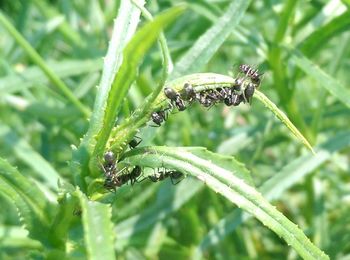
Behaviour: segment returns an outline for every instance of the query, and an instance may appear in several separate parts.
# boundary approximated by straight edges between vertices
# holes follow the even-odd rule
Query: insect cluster
[[[223,103],[227,106],[237,106],[241,103],[250,103],[255,90],[260,84],[262,74],[259,74],[257,69],[254,69],[248,65],[243,64],[239,66],[242,76],[237,78],[231,86],[220,86],[213,89],[206,89],[198,91],[189,83],[185,83],[182,90],[178,92],[171,88],[164,88],[164,94],[170,103],[164,110],[154,111],[151,115],[151,119],[156,126],[160,126],[167,118],[171,110],[176,109],[183,111],[194,102],[197,102],[203,106],[209,108],[219,103]],[[153,175],[143,177],[143,169],[139,166],[134,166],[131,170],[129,166],[121,169],[117,167],[118,161],[112,151],[107,151],[104,155],[104,161],[101,165],[105,177],[104,186],[107,190],[113,190],[126,184],[134,184],[143,181],[147,179],[152,182],[158,182],[170,178],[174,185],[180,182],[185,176],[182,172],[175,170],[171,170],[163,168],[159,168]],[[141,141],[140,137],[135,137],[129,144],[130,149],[134,149]]]
[[[125,167],[121,169],[118,169],[117,164],[118,163],[113,152],[107,151],[104,155],[104,162],[101,166],[104,173],[105,180],[104,183],[104,187],[108,190],[112,191],[121,186],[128,184],[134,185],[147,179],[152,182],[158,182],[170,177],[172,183],[175,185],[177,184],[185,177],[184,174],[176,170],[168,170],[164,168],[158,169],[156,173],[143,178],[143,172],[141,166],[134,166],[130,171],[129,167]],[[135,148],[141,141],[134,139],[129,143],[130,148]]]
[[[258,73],[258,69],[253,69],[250,65],[243,64],[239,66],[242,75],[244,76],[236,78],[233,84],[228,87],[224,86],[213,89],[202,90],[198,92],[196,92],[192,85],[186,82],[181,92],[177,92],[173,89],[168,87],[164,88],[164,94],[167,98],[169,102],[169,106],[162,110],[156,111],[151,114],[151,120],[159,127],[167,118],[169,113],[173,108],[177,108],[179,111],[183,111],[190,105],[196,101],[206,108],[209,108],[219,103],[223,103],[227,106],[237,106],[241,103],[250,103],[255,90],[260,84],[262,74]]]

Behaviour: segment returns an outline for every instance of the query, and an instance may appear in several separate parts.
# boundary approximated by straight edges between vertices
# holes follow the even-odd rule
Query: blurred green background
[[[237,76],[239,64],[252,64],[265,74],[259,90],[269,97],[284,112],[318,151],[316,156],[311,155],[290,133],[280,121],[256,99],[249,105],[230,108],[219,105],[208,110],[196,104],[185,112],[172,114],[161,128],[144,127],[141,131],[142,145],[203,146],[214,152],[233,156],[250,170],[256,187],[265,186],[265,192],[280,211],[301,228],[310,239],[333,259],[350,259],[350,155],[349,109],[350,59],[350,1],[291,1],[266,0],[251,2],[243,17],[205,67],[199,67],[195,72],[212,72]],[[173,186],[169,180],[156,184],[144,182],[124,189],[113,200],[113,220],[116,230],[116,249],[119,259],[189,259],[195,250],[200,251],[205,259],[298,259],[298,255],[271,231],[252,218],[236,225],[237,213],[231,203],[191,178],[187,178],[179,185]],[[43,72],[0,23],[0,156],[16,167],[25,176],[34,180],[50,200],[55,201],[57,194],[57,179],[75,180],[68,164],[72,157],[72,145],[78,146],[89,124],[78,111],[49,81]],[[1,11],[51,68],[66,84],[84,105],[92,109],[114,20],[118,11],[119,1],[99,0],[2,0],[0,4]],[[232,1],[219,0],[187,1],[190,7],[164,32],[175,64],[211,26],[215,24]],[[26,235],[14,205],[0,193],[0,259],[40,258],[38,245]],[[162,57],[156,44],[147,55],[141,66],[136,83],[132,86],[119,121],[131,114],[151,92],[161,77]],[[71,230],[69,237],[72,246],[70,258],[83,259],[81,227]],[[145,6],[154,16],[178,3],[174,1],[147,1]],[[297,59],[294,50],[310,61],[311,65]],[[142,17],[140,25],[146,21]]]

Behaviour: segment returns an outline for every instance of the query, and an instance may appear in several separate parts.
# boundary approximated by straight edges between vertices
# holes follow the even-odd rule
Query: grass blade
[[[45,74],[50,80],[67,98],[75,107],[87,117],[90,115],[90,110],[86,107],[76,98],[72,92],[68,87],[51,69],[46,63],[40,55],[27,41],[16,29],[8,20],[3,14],[4,13],[0,12],[0,22],[16,41],[23,49],[34,63],[38,65]]]
[[[15,75],[11,75],[4,77],[0,79],[0,92],[3,94],[9,94],[40,85],[47,84],[49,81],[43,72],[36,66],[31,67],[27,68],[21,73]],[[88,60],[76,60],[57,62],[48,63],[51,68],[58,77],[64,78],[81,75],[81,74],[90,73],[101,70],[101,59],[92,60],[86,59]]]
[[[56,170],[38,153],[23,139],[19,138],[12,129],[5,125],[1,125],[0,128],[0,135],[5,141],[5,145],[12,149],[13,149],[15,155],[21,160],[25,163],[37,173],[39,174],[41,178],[45,180],[46,184],[53,190],[57,190],[57,183],[60,176]]]
[[[317,83],[324,88],[348,107],[350,108],[350,91],[332,77],[326,73],[308,59],[301,53],[296,51],[292,51],[291,54],[292,54],[291,59],[293,61],[308,75],[315,79]]]
[[[243,0],[236,0],[231,3],[222,17],[218,19],[216,23],[200,37],[198,39],[195,43],[186,53],[175,65],[174,70],[170,76],[171,80],[172,79],[199,71],[211,58],[235,28],[243,17],[243,16],[251,1]]]
[[[300,141],[313,153],[315,153],[312,147],[305,137],[299,131],[282,111],[260,91],[256,90],[254,96],[256,98],[262,102],[268,109],[272,111],[279,120],[294,134],[296,138]]]

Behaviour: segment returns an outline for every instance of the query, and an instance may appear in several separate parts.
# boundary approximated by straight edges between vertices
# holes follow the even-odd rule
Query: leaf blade
[[[80,200],[82,211],[82,220],[84,228],[84,237],[87,249],[89,259],[107,259],[114,260],[115,256],[113,240],[114,240],[113,225],[111,221],[111,206],[97,202],[89,201],[83,193],[77,191]]]
[[[256,98],[264,104],[269,110],[273,112],[278,119],[293,133],[296,138],[300,141],[314,154],[315,154],[314,150],[310,144],[307,140],[294,125],[285,114],[285,113],[281,111],[278,107],[261,92],[257,90],[256,90],[254,94],[255,99]]]

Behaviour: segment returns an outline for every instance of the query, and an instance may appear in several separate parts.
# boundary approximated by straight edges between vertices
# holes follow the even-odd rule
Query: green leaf
[[[16,74],[7,76],[0,79],[0,92],[3,94],[9,94],[13,93],[33,87],[40,87],[40,86],[48,83],[49,81],[43,72],[36,66],[26,68],[23,72]],[[77,76],[82,74],[91,73],[101,70],[101,62],[100,58],[95,60],[74,60],[58,62],[48,62],[48,64],[53,71],[61,78],[65,78],[73,76]]]
[[[350,132],[343,132],[337,134],[337,135],[320,146],[317,150],[316,155],[304,155],[294,160],[287,165],[278,173],[264,183],[259,189],[265,198],[269,200],[279,199],[284,192],[302,179],[314,172],[319,166],[326,162],[337,152],[346,147],[350,146]],[[211,246],[220,242],[229,234],[233,231],[243,222],[252,217],[244,213],[243,215],[241,210],[235,210],[229,214],[218,222],[203,238],[196,250],[196,254],[198,257]]]
[[[84,228],[84,237],[88,254],[88,259],[107,259],[115,260],[114,243],[114,236],[113,225],[111,221],[111,209],[110,205],[103,204],[98,202],[89,201],[84,194],[79,191],[77,191],[80,200],[82,213],[82,220]]]
[[[0,226],[0,239],[1,241],[0,246],[0,250],[5,250],[9,249],[14,250],[20,250],[22,251],[27,249],[32,250],[41,250],[45,249],[43,248],[41,243],[35,240],[28,238],[28,232],[22,228],[14,226]]]
[[[158,193],[158,197],[162,199],[158,200],[141,213],[128,218],[122,221],[116,225],[115,230],[117,236],[118,242],[121,240],[132,240],[133,236],[136,236],[136,234],[152,226],[159,221],[164,219],[173,212],[175,212],[185,204],[190,199],[203,188],[202,184],[193,180],[189,180],[177,184],[175,188],[170,182],[163,183],[159,192]],[[117,243],[118,247],[123,247],[118,243]]]
[[[294,134],[296,138],[304,144],[307,148],[311,150],[312,154],[314,151],[312,147],[308,141],[293,124],[285,114],[271,101],[261,92],[257,90],[256,90],[254,94],[254,97],[261,101],[267,108],[271,110],[280,121]]]
[[[172,73],[170,77],[172,79],[199,71],[212,57],[235,28],[243,17],[251,1],[243,0],[236,0],[231,3],[227,8],[226,12],[215,22],[215,24],[200,37],[197,40],[193,46],[182,57],[175,65],[174,71]]]
[[[4,13],[0,12],[0,22],[4,27],[11,35],[15,40],[23,49],[29,57],[43,72],[55,87],[60,90],[60,91],[80,112],[86,116],[90,116],[90,110],[77,99],[72,92],[68,87],[52,70],[41,56],[9,21],[3,14]]]
[[[132,239],[132,236],[141,231],[149,227],[161,219],[163,219],[172,212],[177,210],[200,190],[203,187],[200,183],[188,180],[177,185],[169,188],[169,182],[167,185],[163,185],[163,189],[161,189],[159,196],[163,200],[159,200],[145,211],[137,215],[131,217],[123,221],[116,226],[116,232],[118,235],[118,239]],[[212,161],[226,169],[231,171],[239,178],[244,179],[248,184],[254,184],[249,171],[245,168],[243,164],[239,162],[232,157],[213,153],[202,147],[183,147],[181,148],[203,158]],[[156,168],[158,164],[151,167]]]
[[[115,20],[112,35],[104,61],[102,74],[94,105],[93,112],[90,120],[89,129],[82,143],[84,145],[91,143],[93,136],[99,132],[103,125],[103,118],[105,111],[108,95],[116,73],[119,69],[123,60],[123,52],[124,48],[134,34],[140,19],[140,10],[132,4],[131,1],[121,1],[117,17]],[[144,1],[139,1],[140,6],[144,4]]]
[[[135,155],[129,158],[140,165],[154,168],[157,164],[159,168],[163,166],[170,169],[175,169],[179,171],[193,176],[203,182],[210,188],[223,196],[241,208],[254,216],[281,237],[299,253],[302,257],[310,259],[330,259],[324,253],[311,243],[309,239],[304,234],[296,225],[291,222],[273,206],[266,201],[253,187],[247,184],[241,179],[237,178],[233,173],[217,165],[212,162],[196,156],[188,152],[184,149],[171,147],[147,147],[133,150],[130,154]]]
[[[227,170],[232,172],[236,177],[243,180],[248,184],[254,187],[254,183],[250,173],[248,169],[246,168],[244,164],[238,161],[232,156],[228,156],[212,152],[203,147],[183,147],[181,148],[203,159],[205,159],[214,163]],[[182,147],[177,147],[180,148]]]
[[[347,31],[350,25],[350,11],[345,11],[342,15],[337,16],[324,26],[318,26],[307,38],[303,40],[300,47],[299,47],[301,51],[309,57],[314,55],[317,51],[320,48],[333,37],[339,34],[339,33]],[[321,14],[324,15],[324,13]]]
[[[0,158],[0,194],[6,197],[14,202],[18,210],[21,220],[25,227],[29,232],[29,236],[40,241],[45,245],[48,241],[47,237],[48,235],[48,229],[53,210],[52,206],[38,187],[28,179],[24,177],[14,168],[7,162],[4,159]]]
[[[56,170],[38,153],[23,139],[19,138],[14,131],[7,126],[3,124],[0,128],[0,135],[5,141],[5,145],[9,148],[13,150],[15,155],[26,164],[43,179],[44,179],[50,188],[57,191],[57,182],[60,177]]]
[[[345,87],[341,84],[335,79],[326,73],[303,55],[303,54],[295,50],[291,52],[291,60],[295,62],[297,66],[299,66],[305,73],[313,78],[318,84],[324,88],[348,107],[350,107],[350,90]]]
[[[97,137],[97,143],[94,152],[94,156],[100,156],[103,152],[111,131],[115,124],[115,120],[118,114],[122,104],[122,102],[126,95],[129,88],[136,78],[137,70],[139,64],[145,54],[153,44],[163,29],[177,18],[184,10],[184,6],[179,6],[171,9],[156,17],[153,21],[149,22],[138,31],[126,47],[123,53],[123,57],[128,57],[128,59],[124,59],[118,72],[117,73],[108,96],[107,104],[103,122],[103,127]]]

